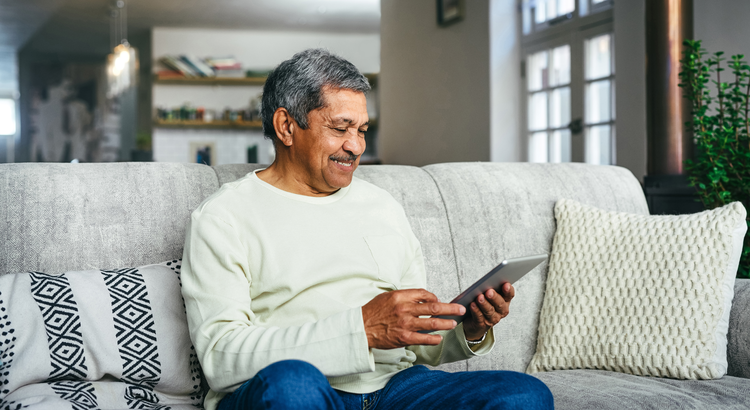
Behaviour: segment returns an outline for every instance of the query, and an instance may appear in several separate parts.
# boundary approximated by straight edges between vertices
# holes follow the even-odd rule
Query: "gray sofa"
[[[186,226],[191,211],[225,182],[232,181],[261,166],[249,164],[210,167],[192,164],[150,163],[120,163],[112,164],[0,164],[0,274],[29,271],[60,272],[72,270],[137,266],[181,257]],[[648,210],[640,185],[630,172],[622,168],[576,164],[546,164],[455,163],[430,165],[422,168],[401,166],[360,166],[355,175],[387,190],[402,204],[423,247],[428,274],[428,289],[447,301],[504,258],[550,252],[555,228],[553,209],[556,199],[567,198],[608,210],[647,214]],[[750,409],[750,280],[737,280],[729,330],[728,374],[719,380],[691,381],[652,378],[595,370],[572,370],[535,374],[552,389],[557,409]],[[487,357],[442,366],[449,371],[497,369],[524,371],[535,351],[537,330],[547,268],[545,263],[516,284],[517,293],[509,316],[496,327],[497,346]]]

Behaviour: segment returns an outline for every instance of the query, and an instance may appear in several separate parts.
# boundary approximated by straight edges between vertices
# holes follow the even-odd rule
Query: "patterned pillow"
[[[710,379],[722,377],[727,371],[726,340],[735,278],[747,226],[745,208],[738,201],[720,208],[691,215],[655,216],[608,212],[568,200],[559,200],[555,207],[556,229],[538,332],[537,350],[527,370],[531,372],[584,368],[609,370],[639,375],[685,379]]]
[[[179,276],[180,260],[128,269],[79,271],[53,275],[37,272],[10,274],[0,277],[0,409],[12,409],[35,405],[46,408],[99,409],[172,409],[200,407],[203,398],[201,371],[188,332]]]

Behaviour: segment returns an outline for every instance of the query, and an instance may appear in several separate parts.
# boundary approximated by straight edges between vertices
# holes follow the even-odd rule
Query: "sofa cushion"
[[[423,168],[434,180],[445,206],[450,236],[454,246],[456,270],[461,289],[465,289],[504,259],[550,252],[555,228],[553,211],[555,202],[561,198],[572,198],[607,210],[648,214],[648,208],[639,182],[627,169],[611,166],[596,166],[585,164],[470,163],[432,164]],[[510,314],[494,327],[498,346],[490,354],[468,361],[469,370],[525,370],[535,351],[539,313],[542,303],[547,267],[546,262],[515,283],[516,295],[510,307]],[[446,298],[451,300],[458,292]]]
[[[615,372],[595,370],[560,370],[550,372],[533,374],[549,387],[554,396],[555,410],[610,410],[633,409],[656,410],[680,410],[684,409],[701,410],[737,410],[750,408],[750,380],[728,376],[713,380],[678,380],[662,378],[642,377]]]
[[[155,408],[160,405],[200,405],[202,400],[201,374],[198,360],[189,338],[179,276],[180,260],[173,260],[165,263],[125,269],[76,271],[57,275],[34,272],[11,274],[0,277],[0,310],[2,314],[1,329],[0,402],[7,404],[25,405],[44,402],[50,404],[45,408],[61,408],[53,403],[68,401],[75,408]]]
[[[529,372],[582,368],[604,369],[634,374],[685,379],[711,379],[723,376],[727,371],[726,340],[735,277],[747,225],[745,208],[738,202],[713,210],[691,215],[669,216],[647,216],[605,211],[570,200],[561,200],[554,206],[557,223],[544,302],[541,313],[537,350],[528,368]]]

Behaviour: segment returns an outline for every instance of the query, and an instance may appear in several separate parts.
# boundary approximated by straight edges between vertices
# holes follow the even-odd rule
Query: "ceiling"
[[[127,0],[128,38],[142,36],[152,27],[188,27],[294,31],[313,31],[351,33],[378,33],[380,24],[380,0]],[[110,46],[110,14],[113,2],[109,0],[0,0],[0,50],[11,50],[30,49],[38,52],[97,53],[107,53]]]

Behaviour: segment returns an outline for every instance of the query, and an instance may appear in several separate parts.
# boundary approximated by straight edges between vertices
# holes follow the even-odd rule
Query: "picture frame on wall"
[[[214,142],[197,141],[190,142],[189,154],[190,162],[203,164],[208,166],[217,165],[216,160],[216,148]]]
[[[464,0],[436,0],[437,4],[437,23],[441,26],[447,26],[463,20],[464,16]]]

